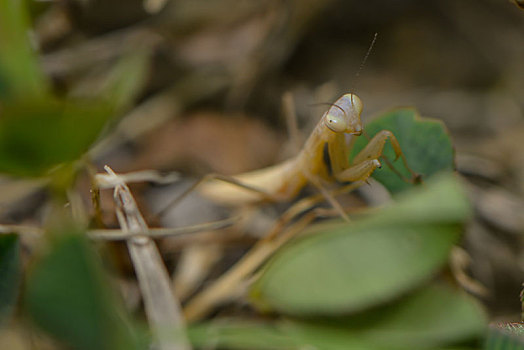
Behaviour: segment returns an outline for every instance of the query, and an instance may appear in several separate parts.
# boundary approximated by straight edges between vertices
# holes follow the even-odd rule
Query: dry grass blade
[[[240,217],[231,217],[226,219],[212,222],[181,227],[169,228],[150,228],[148,231],[148,237],[155,238],[161,238],[177,236],[183,238],[195,237],[197,241],[198,238],[207,237],[210,231],[225,229],[240,221]],[[88,238],[95,240],[108,240],[113,241],[124,240],[143,235],[143,233],[133,233],[118,229],[96,229],[87,231]],[[38,236],[44,234],[44,229],[38,226],[20,225],[0,225],[0,234],[6,234],[15,233],[32,236]],[[194,235],[198,233],[203,233],[201,235]]]
[[[169,184],[177,181],[181,177],[176,173],[171,173],[163,175],[159,172],[155,170],[144,170],[140,171],[137,171],[124,174],[120,174],[116,179],[114,176],[105,174],[96,174],[95,179],[99,188],[103,189],[116,187],[120,183],[147,182],[151,182],[159,184]]]
[[[114,188],[114,199],[117,206],[117,217],[123,231],[133,235],[127,242],[130,254],[137,276],[141,292],[143,296],[146,313],[160,350],[185,350],[191,348],[183,330],[185,326],[178,302],[171,291],[169,277],[155,244],[147,235],[149,230],[144,219],[138,209],[130,190],[124,182],[120,182]],[[118,176],[107,165],[104,169],[117,180]]]

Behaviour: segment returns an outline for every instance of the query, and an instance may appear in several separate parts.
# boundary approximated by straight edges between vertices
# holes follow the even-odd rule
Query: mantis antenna
[[[373,38],[361,63],[355,75],[355,83],[356,83],[360,75],[360,73],[363,69],[370,54],[373,48],[378,36],[378,32],[374,33],[374,34]],[[345,115],[345,111],[339,106],[334,103],[325,103],[319,102],[321,103],[314,103],[309,105],[312,106],[316,106],[323,105],[334,106],[341,110]],[[351,90],[349,91],[353,91],[355,90]]]
[[[378,33],[375,33],[371,43],[360,65],[355,75],[355,76],[357,79],[360,75],[360,73],[365,65],[366,62],[373,48],[378,36]]]
[[[378,35],[378,33],[376,32],[373,37],[373,38],[363,59],[355,75],[355,83],[357,82],[360,75],[360,73],[363,69],[372,50],[377,39]]]

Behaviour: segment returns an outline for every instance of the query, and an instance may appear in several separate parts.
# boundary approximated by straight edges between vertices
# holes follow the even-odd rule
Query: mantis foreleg
[[[405,167],[413,174],[414,178],[416,175],[409,167],[397,139],[391,131],[383,130],[376,134],[360,152],[353,159],[352,165],[338,173],[334,173],[335,178],[339,181],[345,182],[362,181],[366,181],[371,175],[376,168],[380,168],[381,164],[379,160],[383,155],[383,151],[386,141],[389,139],[396,156],[395,160],[401,157]]]

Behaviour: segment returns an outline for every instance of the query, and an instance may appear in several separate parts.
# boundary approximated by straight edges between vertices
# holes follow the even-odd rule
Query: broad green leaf
[[[460,234],[460,224],[469,213],[467,200],[458,192],[455,176],[447,175],[416,189],[389,208],[355,224],[323,225],[311,230],[311,234],[287,245],[269,261],[258,280],[254,283],[251,294],[256,305],[263,309],[294,315],[332,315],[352,313],[385,303],[405,293],[426,281],[445,264],[450,250]],[[439,203],[443,195],[447,204]]]
[[[467,341],[479,341],[486,328],[486,316],[478,304],[470,297],[447,286],[435,284],[424,288],[392,304],[347,318],[316,319],[305,321],[293,320],[277,321],[270,325],[265,323],[215,322],[193,327],[190,334],[194,344],[198,346],[213,345],[226,348],[243,349],[301,349],[308,348],[337,350],[354,349],[384,350],[389,349],[436,349]]]
[[[7,235],[0,235],[0,323],[9,315],[11,310],[12,310],[17,298],[21,274],[20,267],[19,239],[17,235],[13,234]]]
[[[423,181],[427,180],[433,175],[439,172],[454,169],[454,152],[450,137],[443,123],[439,120],[427,118],[421,118],[414,109],[404,108],[393,110],[369,122],[365,127],[365,131],[370,138],[382,130],[389,130],[396,136],[410,168],[415,172],[420,175]],[[375,170],[372,176],[386,187],[391,193],[396,193],[413,186],[401,178],[383,162],[382,168]],[[394,168],[406,178],[411,178],[411,174],[406,168],[400,158],[395,161],[395,154],[389,142],[387,142],[384,151],[384,156],[391,161]],[[366,137],[358,137],[351,152],[351,159],[364,148],[368,141]]]
[[[48,253],[35,263],[27,281],[27,288],[25,297],[26,307],[33,319],[41,328],[75,348],[88,350],[97,349],[141,349],[145,348],[125,314],[109,288],[111,285],[102,273],[101,264],[98,257],[93,251],[86,239],[79,234],[72,235],[63,233],[53,245]]]
[[[381,345],[371,340],[361,336],[358,330],[342,329],[335,327],[318,326],[301,324],[290,321],[277,321],[272,324],[241,321],[229,321],[228,323],[222,322],[212,322],[190,327],[189,334],[192,342],[195,347],[204,349],[209,348],[246,350],[250,349],[273,350],[301,350],[306,349],[329,350],[345,350],[349,349],[368,350],[410,350],[423,348],[430,350],[479,350],[475,348],[463,346],[427,347],[428,346],[399,345],[392,343]]]
[[[25,1],[17,0],[0,0],[0,97],[9,97],[18,99],[18,100],[42,95],[47,90],[47,84],[45,80],[38,64],[37,58],[30,46],[29,37],[28,17],[25,7]]]

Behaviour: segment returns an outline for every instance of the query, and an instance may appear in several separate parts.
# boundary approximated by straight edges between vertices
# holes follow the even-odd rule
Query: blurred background
[[[330,102],[348,91],[357,93],[364,102],[364,122],[380,112],[398,106],[413,106],[424,116],[444,120],[456,146],[456,168],[466,179],[476,215],[468,227],[464,240],[468,272],[487,289],[480,297],[490,311],[492,320],[516,321],[521,317],[519,295],[524,279],[524,23],[524,10],[509,0],[448,0],[424,2],[413,0],[378,1],[306,0],[204,0],[68,0],[30,2],[34,30],[31,37],[34,45],[40,52],[42,65],[58,95],[89,95],[96,92],[115,63],[126,54],[142,50],[150,53],[147,79],[133,108],[114,125],[114,130],[91,153],[100,171],[106,163],[119,173],[147,169],[177,171],[188,177],[196,178],[210,172],[232,174],[273,164],[293,154],[282,109],[282,97],[287,91],[293,93],[299,128],[305,138],[326,108],[315,104]],[[146,212],[159,191],[138,185],[134,190]],[[366,63],[361,64],[376,32],[378,36]],[[11,212],[3,214],[4,219],[21,218]]]

